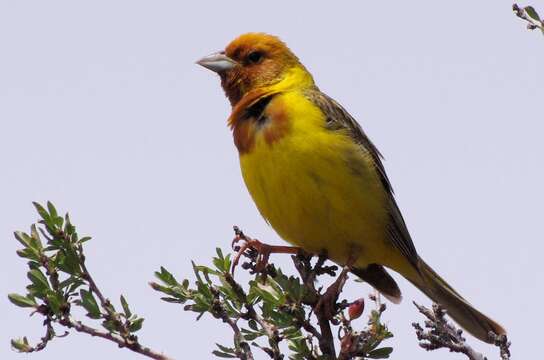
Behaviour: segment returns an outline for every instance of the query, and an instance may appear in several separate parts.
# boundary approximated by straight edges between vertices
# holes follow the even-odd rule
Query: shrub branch
[[[83,247],[90,237],[79,237],[75,227],[71,222],[69,215],[59,216],[53,204],[48,202],[46,207],[34,202],[34,205],[41,219],[31,226],[30,233],[15,231],[15,237],[24,247],[16,251],[19,256],[28,260],[28,271],[27,276],[31,283],[27,287],[28,294],[22,295],[13,293],[7,296],[14,305],[33,309],[32,314],[39,314],[43,316],[46,333],[39,343],[32,347],[26,337],[11,340],[11,345],[17,351],[25,353],[43,351],[51,340],[69,335],[67,330],[61,335],[57,335],[54,325],[108,340],[115,343],[122,348],[126,348],[147,357],[160,360],[168,360],[168,357],[141,344],[136,333],[142,326],[144,319],[132,313],[125,297],[121,295],[120,300],[123,311],[119,313],[113,304],[103,294],[87,268]],[[86,311],[86,316],[92,321],[101,321],[102,330],[91,326],[73,317],[72,307],[80,307]]]
[[[431,310],[414,302],[413,303],[420,313],[424,315],[427,319],[424,324],[425,329],[417,323],[412,324],[416,332],[420,347],[428,351],[444,348],[452,352],[465,354],[469,360],[488,360],[484,355],[474,350],[471,346],[467,344],[466,339],[462,336],[463,332],[445,319],[446,311],[440,306],[434,303]],[[510,353],[509,349],[510,343],[505,335],[497,335],[492,332],[489,335],[497,347],[499,347],[501,360],[510,360]]]
[[[341,295],[350,270],[347,266],[341,269],[328,262],[326,252],[316,257],[301,251],[291,257],[296,276],[288,275],[271,263],[267,263],[269,254],[261,255],[257,249],[247,245],[251,239],[235,226],[235,239],[246,242],[246,246],[234,248],[238,253],[233,262],[231,253],[226,255],[218,248],[210,266],[193,264],[194,280],[177,280],[172,273],[162,267],[155,274],[158,280],[149,284],[165,302],[183,305],[183,309],[197,314],[197,320],[207,314],[226,323],[233,333],[231,345],[216,344],[218,348],[211,352],[218,357],[254,360],[254,350],[263,351],[270,359],[281,360],[286,358],[285,346],[289,349],[289,360],[338,360],[385,359],[390,357],[394,348],[382,344],[393,336],[382,320],[386,307],[376,292],[367,297],[374,305],[372,309],[366,311],[367,321],[363,324],[356,321],[365,311],[365,298],[347,299]],[[68,330],[58,335],[56,328],[72,330],[103,339],[152,359],[167,360],[167,356],[141,344],[136,334],[141,328],[144,320],[133,313],[125,297],[120,295],[120,312],[102,292],[87,267],[83,246],[91,237],[79,237],[67,214],[62,218],[50,202],[46,207],[34,203],[42,220],[31,226],[30,233],[16,232],[15,237],[24,246],[16,253],[29,261],[27,295],[13,294],[8,295],[11,302],[20,307],[25,307],[44,317],[45,334],[33,347],[25,337],[10,341],[16,351],[28,353],[42,351],[54,338],[68,336]],[[464,355],[470,360],[486,360],[485,356],[468,345],[460,330],[446,320],[444,310],[436,304],[430,309],[414,303],[426,320],[424,326],[413,323],[421,347],[429,351],[444,348]],[[500,351],[501,360],[510,360],[509,343],[506,336],[489,335]],[[242,284],[235,279],[231,270],[238,260],[245,261],[240,265],[250,276],[249,283]],[[90,323],[74,318],[72,311],[75,306],[85,310]],[[327,277],[332,282],[329,286],[320,285]]]
[[[527,23],[527,29],[531,30],[540,29],[544,35],[544,23],[541,19],[539,15],[536,11],[532,6],[521,7],[520,8],[518,4],[514,3],[512,7],[514,12],[517,17],[523,20]]]

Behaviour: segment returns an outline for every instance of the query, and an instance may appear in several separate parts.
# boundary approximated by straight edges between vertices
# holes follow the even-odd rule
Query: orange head
[[[263,33],[246,33],[233,40],[224,51],[215,53],[201,59],[196,63],[219,74],[222,86],[233,107],[248,91],[264,88],[280,81],[290,68],[297,67],[303,67],[299,60],[286,45],[278,37]]]

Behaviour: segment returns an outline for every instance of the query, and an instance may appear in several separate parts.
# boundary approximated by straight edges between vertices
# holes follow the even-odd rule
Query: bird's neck
[[[299,63],[286,70],[279,79],[256,87],[247,87],[244,82],[239,80],[230,82],[224,81],[227,79],[222,79],[225,92],[230,102],[234,112],[235,108],[240,107],[240,104],[247,104],[248,100],[254,98],[256,94],[271,94],[294,90],[303,90],[309,88],[315,87],[315,83],[312,76],[301,63]]]

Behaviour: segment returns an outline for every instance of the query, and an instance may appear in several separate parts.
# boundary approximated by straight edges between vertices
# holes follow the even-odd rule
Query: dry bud
[[[348,308],[348,313],[350,320],[352,320],[356,319],[361,316],[364,310],[365,303],[363,298],[360,298],[351,303]]]

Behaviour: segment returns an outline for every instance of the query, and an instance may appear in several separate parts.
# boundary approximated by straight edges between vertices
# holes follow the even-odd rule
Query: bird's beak
[[[225,72],[233,68],[237,65],[237,62],[226,56],[224,52],[218,52],[204,57],[196,62],[198,64],[204,67],[217,73]]]

